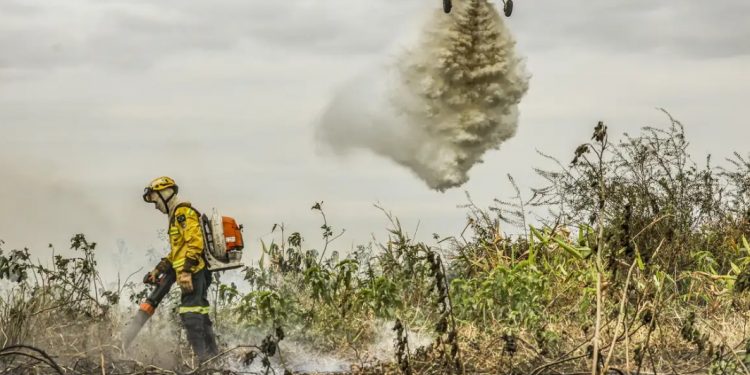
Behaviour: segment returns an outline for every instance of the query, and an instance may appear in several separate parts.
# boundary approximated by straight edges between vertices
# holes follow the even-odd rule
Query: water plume
[[[421,38],[415,47],[404,52],[392,66],[358,77],[340,90],[325,111],[318,128],[318,139],[341,156],[354,149],[368,149],[410,169],[431,188],[441,191],[464,184],[469,179],[468,172],[488,150],[495,149],[515,134],[518,124],[518,105],[527,91],[529,78],[525,71],[522,60],[516,53],[514,40],[494,5],[486,0],[466,0],[457,2],[450,16],[437,11],[427,24]]]

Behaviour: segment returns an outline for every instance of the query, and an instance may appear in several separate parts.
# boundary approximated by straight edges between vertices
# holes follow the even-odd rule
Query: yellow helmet
[[[155,179],[151,181],[149,185],[145,188],[143,196],[145,202],[152,203],[149,197],[152,192],[156,192],[164,190],[168,188],[172,188],[174,190],[174,194],[176,194],[178,190],[178,187],[175,182],[172,178],[166,176],[162,176]]]

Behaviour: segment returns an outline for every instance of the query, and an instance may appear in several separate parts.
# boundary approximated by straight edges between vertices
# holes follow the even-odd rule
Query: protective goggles
[[[143,199],[145,202],[150,203],[154,203],[154,201],[152,198],[153,193],[154,191],[152,188],[148,187],[147,186],[144,190]]]

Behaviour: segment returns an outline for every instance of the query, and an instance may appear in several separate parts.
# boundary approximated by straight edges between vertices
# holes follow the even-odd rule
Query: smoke
[[[431,188],[440,191],[459,186],[468,181],[468,171],[482,160],[482,155],[490,149],[496,149],[515,134],[518,124],[518,105],[528,88],[528,78],[521,59],[514,50],[515,42],[494,5],[486,0],[457,0],[452,14],[448,15],[438,12],[432,17],[416,47],[403,53],[394,65],[361,75],[338,91],[322,117],[317,134],[320,141],[341,156],[355,149],[368,149],[410,169]]]
[[[284,373],[285,368],[295,373],[310,374],[347,373],[351,371],[352,367],[363,363],[384,362],[391,362],[395,356],[394,342],[396,338],[393,328],[394,321],[377,321],[375,328],[375,336],[370,344],[361,352],[365,355],[359,359],[342,353],[327,353],[319,351],[304,342],[304,338],[286,337],[279,345],[284,358],[283,367],[277,357],[271,358],[272,366],[277,373]],[[250,342],[260,342],[263,336],[262,332],[252,330],[240,332],[233,330],[224,333],[223,339],[229,341],[229,348],[238,345],[246,345]],[[408,329],[409,346],[412,353],[418,348],[426,346],[432,343],[433,339],[428,335]],[[263,369],[260,363],[245,365],[239,360],[231,360],[226,365],[235,371],[244,372],[260,373]]]
[[[393,328],[395,321],[379,321],[377,334],[374,340],[366,351],[373,359],[384,362],[392,361],[396,355],[394,343],[397,337]],[[429,334],[412,330],[407,328],[406,333],[408,340],[410,352],[413,353],[421,347],[425,347],[433,343],[433,339]]]
[[[8,242],[10,248],[28,246],[34,248],[45,248],[47,244],[68,243],[69,238],[76,233],[89,232],[106,233],[111,232],[113,222],[110,215],[106,215],[102,205],[89,195],[85,189],[76,186],[55,172],[55,166],[42,164],[23,159],[9,160],[0,157],[0,233],[0,239]]]

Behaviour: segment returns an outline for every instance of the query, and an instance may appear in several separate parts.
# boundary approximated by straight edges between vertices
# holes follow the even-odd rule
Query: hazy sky
[[[153,176],[172,175],[181,184],[183,195],[203,209],[216,206],[245,223],[251,251],[257,249],[261,238],[269,242],[272,224],[284,221],[289,229],[302,231],[310,247],[319,245],[319,216],[309,208],[322,199],[332,226],[348,230],[337,244],[342,248],[384,236],[385,216],[372,206],[378,202],[398,215],[406,227],[427,237],[435,231],[447,236],[461,231],[465,222],[464,191],[470,192],[480,206],[489,204],[494,197],[506,198],[511,192],[505,176],[511,172],[524,187],[536,181],[530,168],[546,164],[534,153],[537,148],[567,161],[578,144],[587,139],[597,120],[605,120],[613,134],[634,133],[643,125],[667,125],[666,118],[654,107],[664,107],[684,123],[696,154],[712,152],[718,161],[735,150],[744,153],[750,134],[744,110],[750,97],[750,2],[743,0],[704,1],[516,0],[514,16],[507,20],[532,76],[529,93],[522,103],[519,133],[472,170],[469,184],[442,194],[429,190],[408,171],[391,162],[365,152],[343,161],[321,154],[313,138],[315,125],[337,88],[376,65],[389,63],[440,5],[440,0],[295,0],[273,1],[239,0],[121,0],[1,0],[0,5],[0,238],[6,240],[5,248],[29,245],[42,255],[48,242],[65,249],[69,235],[82,231],[101,244],[102,251],[113,251],[119,238],[135,249],[161,246],[155,232],[165,224],[165,218],[140,200],[143,187]]]

